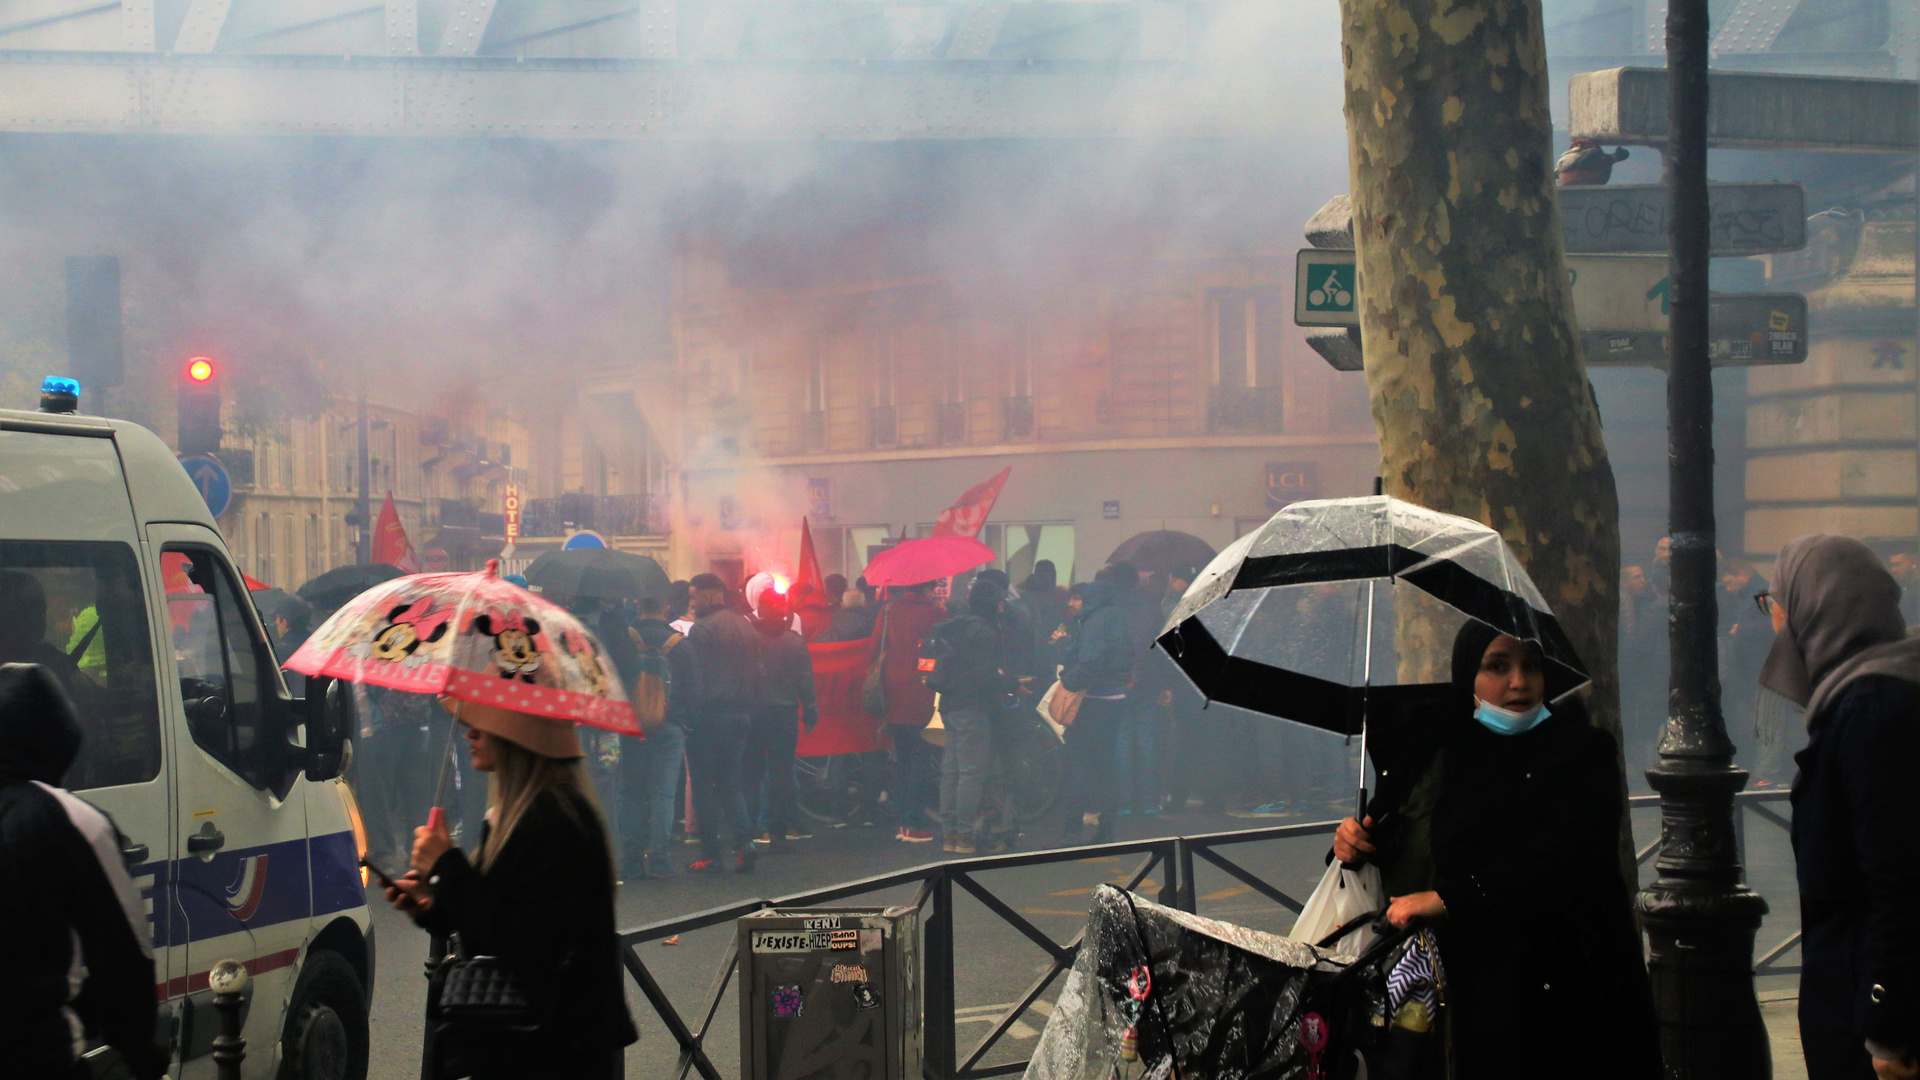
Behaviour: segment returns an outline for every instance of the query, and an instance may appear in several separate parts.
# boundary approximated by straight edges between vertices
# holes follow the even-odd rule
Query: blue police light
[[[40,411],[48,413],[71,413],[76,412],[81,392],[81,384],[76,380],[68,377],[56,376],[48,376],[43,379],[41,390]]]

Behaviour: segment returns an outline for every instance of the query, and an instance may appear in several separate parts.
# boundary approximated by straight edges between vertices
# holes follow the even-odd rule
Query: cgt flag
[[[398,515],[393,495],[389,490],[376,521],[371,551],[372,563],[392,565],[404,574],[419,573],[419,562]]]
[[[1007,466],[997,475],[968,489],[948,508],[940,512],[932,535],[957,535],[976,538],[1010,474],[1011,466]]]

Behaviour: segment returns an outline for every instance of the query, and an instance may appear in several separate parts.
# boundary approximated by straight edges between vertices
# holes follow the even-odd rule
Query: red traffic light
[[[196,383],[207,383],[213,378],[215,371],[213,363],[208,357],[194,357],[189,362],[186,369],[186,374],[189,380]]]

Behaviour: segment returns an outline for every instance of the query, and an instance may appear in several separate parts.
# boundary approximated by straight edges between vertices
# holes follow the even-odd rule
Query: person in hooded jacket
[[[1551,707],[1548,681],[1539,648],[1470,619],[1455,637],[1450,698],[1435,721],[1438,747],[1423,764],[1393,764],[1387,771],[1417,778],[1380,795],[1362,822],[1349,817],[1339,825],[1333,854],[1344,862],[1372,861],[1379,866],[1393,926],[1421,923],[1435,928],[1446,982],[1445,1010],[1454,1076],[1476,1080],[1515,1080],[1550,1075],[1559,1080],[1654,1080],[1662,1071],[1650,985],[1617,849],[1623,810],[1616,743],[1590,723],[1575,697],[1561,697]]]
[[[1107,582],[1098,580],[1086,584],[1081,591],[1082,609],[1072,633],[1062,639],[1060,683],[1066,691],[1086,693],[1073,724],[1066,731],[1065,748],[1071,777],[1063,842],[1078,842],[1085,813],[1099,815],[1093,843],[1110,842],[1119,806],[1113,771],[1115,744],[1126,727],[1129,689],[1134,671],[1136,635],[1130,613],[1117,606],[1115,592]]]
[[[1795,758],[1800,769],[1792,787],[1792,832],[1799,884],[1803,957],[1799,1009],[1802,1047],[1810,1080],[1910,1080],[1920,1068],[1920,923],[1912,917],[1916,896],[1920,896],[1920,808],[1911,791],[1920,769],[1920,640],[1907,638],[1899,585],[1867,546],[1852,538],[1817,534],[1788,542],[1776,563],[1777,586],[1766,598],[1776,634],[1759,678],[1761,686],[1804,707],[1810,742]]]
[[[90,1036],[114,1049],[135,1078],[150,1080],[166,1073],[171,1055],[155,1041],[157,1007],[151,934],[138,892],[123,861],[118,830],[106,814],[57,785],[79,754],[83,736],[70,701],[53,675],[37,664],[0,663],[0,959],[0,1043],[6,1058],[5,1076],[19,1080],[75,1080],[92,1074],[79,1059]]]
[[[810,652],[802,635],[792,628],[793,619],[787,596],[770,588],[761,593],[753,626],[759,636],[759,701],[754,710],[741,786],[753,804],[764,798],[766,806],[749,806],[749,819],[767,821],[767,841],[777,845],[807,836],[795,826],[793,775],[799,728],[812,732],[818,721],[815,679]]]

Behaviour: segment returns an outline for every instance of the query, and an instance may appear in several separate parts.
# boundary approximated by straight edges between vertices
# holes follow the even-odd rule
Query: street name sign
[[[1357,308],[1358,290],[1355,256],[1352,250],[1324,249],[1303,249],[1297,253],[1295,301],[1295,323],[1304,326],[1358,326]]]
[[[1575,314],[1586,360],[1591,365],[1664,367],[1667,363],[1671,297],[1666,255],[1587,255],[1567,257]],[[1807,304],[1799,294],[1714,294],[1710,308],[1710,358],[1717,367],[1800,363],[1807,357]],[[1301,250],[1296,279],[1296,323],[1308,326],[1358,326],[1357,296],[1338,297],[1338,285],[1353,281],[1354,252],[1334,249]]]
[[[1558,193],[1567,252],[1578,254],[1666,253],[1668,249],[1667,224],[1669,189],[1661,184],[1561,187]],[[1805,246],[1805,196],[1798,183],[1762,182],[1709,184],[1712,256],[1735,257],[1799,250]]]

